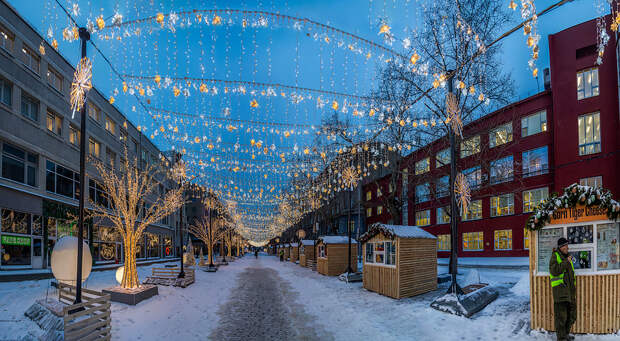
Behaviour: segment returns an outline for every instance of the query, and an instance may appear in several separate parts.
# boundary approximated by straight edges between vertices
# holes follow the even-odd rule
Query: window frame
[[[423,227],[424,226],[430,226],[431,224],[431,218],[430,209],[426,209],[424,210],[420,210],[415,212],[415,226]],[[417,223],[421,221],[422,222],[426,221],[428,223],[424,224],[419,224]],[[425,217],[421,217],[424,212]]]
[[[62,137],[63,123],[63,117],[54,112],[50,110],[48,110],[46,116],[46,129],[50,132],[60,137]]]
[[[102,158],[101,157],[101,143],[97,140],[91,136],[89,138],[89,145],[88,147],[89,155],[98,159]],[[94,147],[91,151],[91,143]],[[95,153],[92,152],[94,151]]]
[[[494,251],[509,251],[513,250],[513,230],[511,229],[499,229],[493,231],[494,237]],[[498,232],[507,232],[510,234],[506,237],[505,235],[503,238],[508,238],[508,243],[510,247],[508,248],[502,248],[498,247],[499,242],[498,237]],[[499,237],[502,238],[502,236]]]
[[[8,52],[12,54],[14,50],[15,42],[15,36],[13,32],[12,32],[3,25],[0,24],[0,48],[1,48]],[[6,44],[7,41],[10,42],[10,47],[7,47]]]
[[[490,217],[501,217],[505,216],[514,215],[515,212],[514,207],[514,193],[506,193],[490,197]],[[508,213],[502,214],[497,214],[497,207],[501,204],[503,199],[508,199],[507,205]],[[500,206],[500,209],[503,210],[504,208]]]
[[[521,118],[521,138],[532,136],[541,133],[548,131],[547,109],[542,109],[532,114],[525,116]],[[530,132],[529,121],[529,119],[535,116],[544,116],[544,121],[539,118],[538,120],[539,128],[541,130],[534,132]],[[524,129],[527,129],[525,134]]]
[[[430,157],[426,157],[426,158],[420,160],[415,163],[415,175],[420,175],[426,173],[430,171]]]
[[[601,120],[600,111],[599,110],[594,112],[587,113],[578,116],[578,155],[581,156],[597,154],[602,152]],[[588,131],[587,123],[587,119],[592,117],[592,125],[589,130],[591,131],[591,137],[586,136]],[[593,151],[588,151],[587,148],[589,147],[593,147]],[[594,130],[598,130],[597,135],[599,136],[595,136]],[[584,141],[582,144],[582,136]],[[591,141],[588,141],[590,137],[591,139]],[[598,137],[598,140],[595,138]]]
[[[437,235],[437,241],[438,245],[437,246],[437,250],[441,252],[447,252],[451,251],[451,234],[441,234]],[[447,248],[442,248],[443,243],[447,243]]]
[[[461,210],[461,220],[464,221],[470,221],[483,219],[482,200],[480,199],[476,199],[478,200],[471,200],[470,204],[468,208],[467,212],[463,212],[462,207]],[[479,201],[480,212],[480,216],[475,218],[471,218],[470,219],[469,214],[474,202],[478,203]]]
[[[25,44],[22,44],[22,56],[21,60],[24,65],[29,69],[38,75],[40,75],[41,67],[41,56],[37,54],[34,50]],[[33,66],[33,59],[37,64]],[[35,68],[34,66],[36,66],[36,70]]]
[[[549,149],[547,145],[543,146],[524,151],[522,153],[522,175],[525,179],[525,177],[529,177],[546,174],[549,172]],[[546,161],[543,166],[538,169],[534,171],[530,171],[530,159],[529,154],[544,149],[546,151],[545,155]],[[528,155],[527,163],[526,160],[526,155]],[[526,173],[526,166],[528,171]]]
[[[80,128],[70,123],[69,128],[69,140],[70,144],[79,148],[80,141],[81,137],[81,133]]]
[[[424,202],[431,200],[430,182],[426,182],[415,186],[415,202],[416,204]],[[425,193],[420,194],[418,190],[422,188],[426,188]]]
[[[444,166],[449,165],[451,162],[451,153],[449,148],[445,148],[436,153],[435,157],[436,163],[436,167],[434,168],[440,168]]]
[[[505,144],[509,143],[513,141],[513,122],[511,121],[492,129],[489,133],[489,148],[493,148]],[[497,134],[505,130],[506,130],[506,141],[497,144]],[[505,128],[509,127],[509,129]]]
[[[9,82],[7,79],[0,77],[0,103],[9,107],[12,107],[12,103],[13,103],[12,99],[13,93],[13,83]],[[5,98],[9,100],[5,102]]]
[[[45,177],[46,181],[45,186],[45,190],[47,193],[51,193],[67,198],[78,200],[82,192],[80,188],[79,172],[77,172],[54,161],[47,159],[45,167]],[[64,181],[65,180],[71,181],[72,187],[72,195],[68,196],[58,191],[58,177],[62,177]],[[53,177],[53,190],[50,190],[48,184],[48,177],[50,173]],[[64,172],[71,172],[72,178],[70,179]],[[58,167],[62,167],[65,171],[59,173]],[[53,165],[53,170],[50,170],[49,165]]]
[[[22,91],[21,97],[20,112],[21,115],[33,121],[38,123],[40,114],[40,102],[32,96]],[[27,107],[27,113],[24,113],[24,105],[28,106]],[[31,117],[34,111],[36,117]]]
[[[451,222],[451,218],[449,214],[447,212],[451,209],[450,206],[450,205],[446,206],[438,207],[436,209],[436,224],[448,224]],[[446,212],[446,215],[448,219],[449,220],[445,221],[442,219],[439,218],[444,216],[442,212]]]
[[[536,188],[528,190],[524,190],[522,193],[522,213],[530,213],[534,211],[534,210],[541,202],[549,197],[549,188],[547,187],[542,187],[540,188]],[[546,195],[543,199],[543,197],[541,194],[541,198],[536,205],[532,206],[531,210],[527,210],[525,205],[532,202],[531,197],[530,199],[526,201],[525,197],[526,193],[532,193],[536,191],[540,191],[542,190],[546,190]]]
[[[480,153],[481,149],[481,138],[479,134],[468,138],[461,141],[460,146],[460,159],[464,158]]]
[[[495,160],[490,162],[489,179],[489,183],[492,185],[513,181],[514,179],[514,155],[509,155]],[[499,166],[507,170],[508,158],[510,161],[510,168],[509,174],[505,174],[499,177],[496,170],[498,166]],[[506,165],[502,165],[505,161]]]
[[[62,93],[64,89],[64,78],[61,73],[57,71],[51,66],[50,66],[48,62],[48,68],[46,76],[47,80],[47,83],[53,88],[59,92]],[[53,80],[49,78],[53,75]]]
[[[576,79],[577,99],[578,101],[598,96],[600,95],[600,82],[598,70],[598,67],[588,67],[590,68],[583,69],[576,72]],[[586,76],[590,76],[590,82],[588,88],[586,85]],[[596,79],[596,86],[593,86],[593,80]],[[589,90],[589,94],[587,97],[587,90]],[[581,87],[580,84],[580,75],[581,77]]]
[[[471,232],[463,232],[462,235],[462,247],[463,251],[467,251],[467,252],[471,251],[476,252],[484,251],[485,247],[484,242],[484,231],[473,231]],[[475,249],[471,248],[466,248],[465,245],[466,240],[465,235],[468,235],[473,236],[475,233],[476,237],[480,236],[481,238],[480,239],[476,238],[475,243],[478,245],[482,245],[482,248]],[[474,240],[472,240],[473,244]]]
[[[114,136],[116,135],[117,128],[117,124],[109,115],[105,115],[105,129],[106,131]]]
[[[0,178],[15,182],[24,185],[37,188],[39,182],[38,176],[39,170],[39,155],[28,151],[16,145],[2,141],[1,145],[2,149],[0,151]],[[4,170],[4,166],[5,158],[11,159],[12,161],[20,164],[23,169],[23,181],[18,180],[7,177],[5,177]],[[6,150],[7,146],[23,153],[23,157],[20,157]],[[34,184],[30,183],[30,175],[31,170],[34,181]]]
[[[583,186],[587,186],[597,188],[602,188],[602,175],[597,175],[599,176],[594,176],[590,177],[582,178],[579,179],[579,184]],[[594,186],[590,186],[588,183],[591,181],[594,181]]]

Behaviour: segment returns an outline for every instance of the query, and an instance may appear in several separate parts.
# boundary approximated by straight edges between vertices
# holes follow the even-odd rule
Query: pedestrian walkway
[[[219,326],[210,334],[210,339],[215,340],[324,340],[334,339],[332,337],[325,337],[326,333],[319,328],[312,317],[304,312],[303,306],[296,302],[296,293],[292,291],[289,283],[281,278],[276,270],[262,266],[261,261],[266,258],[262,254],[258,259],[246,260],[248,267],[238,275],[237,280],[238,285],[232,292],[230,299],[218,310],[219,320]]]

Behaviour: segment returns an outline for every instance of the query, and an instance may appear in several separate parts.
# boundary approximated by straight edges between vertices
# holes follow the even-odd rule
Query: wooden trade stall
[[[284,249],[283,247],[284,253],[284,260],[288,260],[290,256],[290,244],[286,243],[288,244],[284,244]]]
[[[290,257],[290,262],[291,262],[295,263],[299,258],[299,244],[297,243],[291,243],[290,246],[290,253],[289,251]]]
[[[360,237],[360,241],[363,245],[364,264],[363,269],[363,288],[373,291],[383,295],[398,299],[422,294],[437,289],[437,242],[435,236],[415,226],[388,225],[377,223],[370,226],[367,232]]]
[[[299,260],[299,264],[304,267],[309,267],[310,263],[315,260],[315,253],[314,240],[301,240]]]
[[[317,271],[321,274],[329,276],[336,276],[346,272],[348,264],[347,260],[348,250],[348,236],[320,236],[317,242],[318,257],[317,258]],[[357,243],[354,238],[351,241],[351,267],[353,272],[357,272]]]
[[[613,200],[610,191],[573,184],[564,190],[564,195],[543,201],[528,220],[530,255],[530,292],[531,328],[554,331],[553,297],[549,274],[549,266],[550,258],[559,238],[564,237],[569,240],[569,252],[574,258],[573,264],[575,269],[577,294],[577,320],[571,332],[578,333],[617,333],[620,329],[620,225],[617,221],[620,210],[620,204]]]

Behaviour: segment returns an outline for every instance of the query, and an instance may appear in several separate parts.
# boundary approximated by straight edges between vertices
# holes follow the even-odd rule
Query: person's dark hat
[[[569,241],[565,238],[562,237],[558,239],[557,243],[557,247],[560,248],[565,245],[568,245],[569,243]]]

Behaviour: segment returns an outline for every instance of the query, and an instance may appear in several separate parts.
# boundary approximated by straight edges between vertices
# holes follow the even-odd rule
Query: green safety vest
[[[558,276],[553,276],[551,273],[550,276],[551,286],[552,288],[560,285],[564,283],[564,273],[563,273]],[[561,264],[562,260],[558,252],[554,252],[555,255],[557,260],[558,264]],[[570,262],[573,273],[574,275],[574,266],[572,262]],[[576,277],[575,279],[575,286],[576,284]]]

